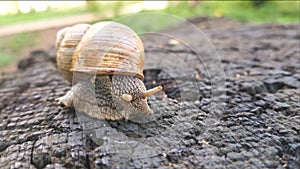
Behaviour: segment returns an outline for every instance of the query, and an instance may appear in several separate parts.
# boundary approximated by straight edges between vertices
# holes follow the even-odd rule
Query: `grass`
[[[14,61],[13,56],[7,53],[2,53],[0,56],[0,67],[9,65],[11,63]]]
[[[166,16],[158,14],[150,15],[152,14],[146,14],[144,15],[135,15],[132,17],[128,17],[120,18],[120,20],[116,19],[114,21],[125,24],[126,25],[130,25],[130,29],[131,27],[136,33],[141,34],[147,32],[154,32],[173,25],[177,23],[179,20],[176,18]]]
[[[21,51],[22,49],[22,47],[31,46],[33,46],[35,43],[34,36],[35,38],[35,33],[31,32],[25,32],[27,33],[22,33],[11,36],[7,42],[4,38],[4,41],[0,41],[0,46],[5,48],[9,48],[10,50],[10,52],[12,52],[16,53]]]
[[[35,36],[36,38],[36,33],[32,32],[28,32],[26,33],[22,33],[18,34],[8,37],[4,37],[0,39],[0,67],[6,66],[12,63],[15,63],[19,58],[18,54],[25,48],[30,46],[34,46],[36,43]]]
[[[181,3],[175,6],[170,7],[162,11],[164,12],[186,18],[191,16],[202,15],[218,17],[223,16],[236,20],[258,23],[299,23],[299,1],[274,1],[268,0],[260,6],[256,7],[253,5],[252,1],[203,1],[197,6],[193,8],[189,8],[186,2]]]
[[[189,7],[187,2],[182,2],[176,5],[171,6],[161,11],[162,12],[172,14],[181,17],[185,18],[197,15],[216,16],[226,16],[232,19],[245,21],[252,22],[266,23],[273,22],[283,23],[284,22],[299,22],[299,1],[278,1],[266,0],[265,3],[258,7],[254,7],[251,1],[201,1],[198,5],[193,8]],[[112,2],[108,4],[104,5],[98,3],[90,0],[86,8],[81,7],[73,8],[66,10],[48,10],[45,12],[32,12],[25,14],[6,15],[5,17],[1,17],[0,22],[0,26],[21,22],[52,18],[64,16],[70,16],[83,13],[90,12],[100,16],[104,12],[108,10],[112,10],[114,12],[115,18],[119,17],[118,14],[119,9],[124,5],[127,5],[135,2],[125,2],[121,1],[117,2]]]

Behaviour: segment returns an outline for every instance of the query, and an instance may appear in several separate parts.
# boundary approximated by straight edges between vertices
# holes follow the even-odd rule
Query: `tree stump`
[[[164,87],[164,94],[149,99],[150,106],[159,108],[155,112],[159,114],[155,120],[145,123],[141,123],[118,121],[110,121],[100,122],[96,119],[90,119],[83,114],[78,113],[72,108],[66,108],[57,104],[54,99],[63,95],[70,89],[71,85],[61,77],[56,67],[54,50],[46,51],[33,51],[28,59],[20,61],[17,73],[2,73],[0,79],[0,168],[146,168],[300,168],[300,90],[299,24],[268,24],[258,25],[231,21],[225,18],[215,18],[197,17],[189,21],[201,28],[210,39],[219,54],[223,72],[225,73],[224,88],[217,90],[222,93],[212,98],[213,89],[210,82],[214,75],[208,73],[195,53],[189,49],[181,46],[175,41],[169,38],[161,39],[144,36],[146,57],[163,59],[173,54],[189,66],[190,70],[186,72],[169,67],[172,74],[159,69],[145,69],[145,82],[148,87],[159,84]],[[165,32],[175,32],[190,38],[194,44],[193,48],[199,48],[204,54],[206,50],[196,38],[193,39],[193,32],[187,32],[184,24],[161,31]],[[215,111],[211,105],[219,98],[223,100],[217,103],[225,107],[217,116],[212,115]],[[104,124],[93,132],[87,125]],[[105,137],[97,137],[96,141],[92,138],[103,131],[107,132]],[[150,66],[155,67],[161,61],[153,59]],[[182,92],[188,95],[182,100]],[[171,65],[173,61],[165,63]],[[196,91],[186,90],[192,88]],[[210,124],[209,120],[215,121]]]

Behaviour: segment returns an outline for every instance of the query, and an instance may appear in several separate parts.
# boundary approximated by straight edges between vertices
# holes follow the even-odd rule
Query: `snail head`
[[[147,101],[147,97],[158,92],[162,90],[161,86],[156,87],[152,89],[146,90],[146,86],[145,88],[143,81],[138,78],[131,76],[122,76],[116,75],[113,77],[112,84],[112,95],[115,102],[116,103],[114,103],[117,109],[125,118],[125,120],[138,120],[143,119],[146,117],[154,114],[153,112],[148,105]]]

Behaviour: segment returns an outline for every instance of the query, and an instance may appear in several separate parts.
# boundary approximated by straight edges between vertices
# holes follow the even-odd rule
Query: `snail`
[[[162,87],[160,86],[147,90],[142,80],[144,79],[143,70],[145,57],[143,44],[141,40],[133,30],[127,26],[119,23],[105,21],[107,22],[99,22],[92,25],[86,24],[79,24],[59,30],[57,34],[55,47],[57,52],[57,65],[60,72],[64,78],[73,84],[72,88],[63,96],[56,99],[58,103],[68,107],[74,106],[78,112],[83,112],[92,117],[100,119],[113,120],[121,120],[119,119],[132,120],[141,119],[153,114],[153,112],[148,105],[147,101],[147,97],[162,90]]]

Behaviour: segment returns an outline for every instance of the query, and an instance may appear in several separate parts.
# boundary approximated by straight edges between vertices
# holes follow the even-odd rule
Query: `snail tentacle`
[[[162,90],[163,89],[162,86],[157,86],[157,87],[150,89],[146,90],[148,91],[143,92],[142,96],[145,98],[158,92]]]

